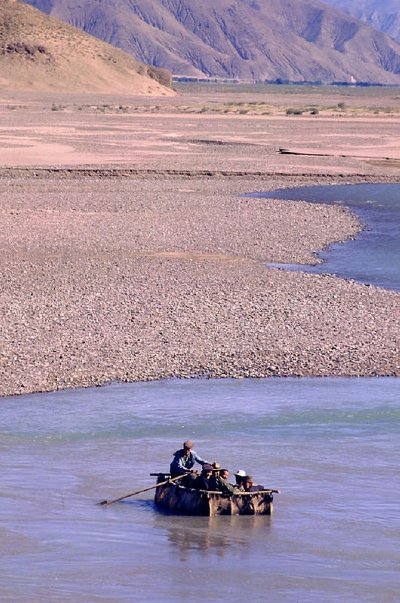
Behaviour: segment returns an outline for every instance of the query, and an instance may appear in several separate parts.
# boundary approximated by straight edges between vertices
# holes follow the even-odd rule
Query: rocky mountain
[[[330,5],[336,7],[357,18],[364,21],[374,28],[386,33],[399,42],[400,42],[400,0],[323,0]]]
[[[206,76],[260,81],[280,79],[294,81],[351,81],[376,82],[389,84],[400,83],[400,45],[382,33],[374,30],[358,20],[317,0],[112,0],[30,0],[31,4],[78,27],[95,36],[125,50],[138,59],[152,65],[166,67],[175,74],[200,77]]]
[[[1,0],[0,7],[0,87],[6,89],[81,92],[97,92],[160,95],[173,94],[172,90],[161,83],[168,84],[170,77],[168,73],[140,63],[131,56],[57,19],[47,16],[40,11],[16,0]]]

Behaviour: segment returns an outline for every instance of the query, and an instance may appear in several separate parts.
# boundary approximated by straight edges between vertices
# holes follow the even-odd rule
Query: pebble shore
[[[2,229],[0,233],[1,307],[0,396],[109,383],[175,377],[264,377],[272,375],[400,375],[400,294],[325,275],[321,276],[266,268],[268,262],[311,263],[318,261],[314,252],[334,242],[355,236],[362,226],[347,210],[332,206],[243,198],[244,192],[310,183],[324,178],[279,177],[237,178],[171,174],[115,177],[84,175],[77,177],[49,173],[45,177],[13,171],[0,175]]]

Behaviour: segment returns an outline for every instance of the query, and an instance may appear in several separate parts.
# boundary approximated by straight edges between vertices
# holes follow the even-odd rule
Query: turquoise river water
[[[195,380],[113,385],[101,388],[5,398],[1,402],[0,454],[1,462],[0,523],[0,601],[10,603],[63,602],[196,602],[242,601],[244,597],[257,602],[267,599],[277,602],[398,602],[400,591],[400,484],[397,476],[400,456],[400,378],[349,379],[345,378],[285,379],[274,378],[255,380]],[[105,508],[94,503],[153,485],[148,473],[167,469],[172,453],[188,436],[195,440],[197,452],[234,470],[241,468],[252,472],[259,482],[282,491],[276,497],[273,517],[196,518],[161,515],[153,507],[151,491]]]
[[[272,378],[248,380],[176,380],[129,384],[114,384],[107,387],[3,398],[0,402],[0,603],[178,603],[266,601],[277,603],[396,602],[400,600],[400,483],[398,478],[400,455],[400,378]],[[216,460],[233,471],[242,467],[267,487],[279,488],[273,517],[192,518],[163,515],[154,509],[152,490],[108,507],[96,505],[99,500],[111,499],[154,484],[148,473],[167,470],[173,453],[187,437],[195,440],[197,451],[210,461]]]
[[[334,244],[317,255],[323,260],[321,264],[314,266],[274,264],[278,267],[285,267],[289,269],[306,271],[312,273],[329,273],[356,280],[365,284],[371,284],[400,291],[400,184],[361,184],[353,185],[312,186],[278,190],[266,193],[258,193],[250,196],[258,198],[263,197],[292,200],[303,200],[313,203],[326,203],[346,206],[359,217],[365,228],[355,239],[343,243]]]

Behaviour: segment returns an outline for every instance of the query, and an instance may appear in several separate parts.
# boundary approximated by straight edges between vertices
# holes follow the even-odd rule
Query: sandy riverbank
[[[90,113],[55,111],[39,99],[11,111],[4,102],[0,111],[2,156],[0,175],[0,266],[2,282],[0,328],[2,333],[0,395],[105,383],[114,380],[137,380],[176,376],[360,375],[400,375],[400,296],[395,293],[334,278],[266,269],[266,262],[314,262],[313,252],[332,242],[356,235],[360,226],[352,215],[338,208],[240,197],[247,192],[301,184],[400,180],[397,158],[387,165],[371,152],[373,139],[388,150],[393,149],[393,118],[351,117],[346,119],[275,116],[184,114],[170,110],[162,114]],[[277,153],[279,146],[325,149],[330,135],[347,157],[282,156]]]

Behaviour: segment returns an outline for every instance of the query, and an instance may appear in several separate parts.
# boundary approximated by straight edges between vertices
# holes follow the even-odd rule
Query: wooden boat
[[[167,480],[168,476],[164,474],[158,474],[156,482],[161,484],[155,488],[155,505],[165,511],[176,514],[202,516],[235,515],[271,515],[273,508],[273,495],[272,490],[264,490],[252,492],[241,492],[228,496],[216,491],[208,491],[189,488]]]

